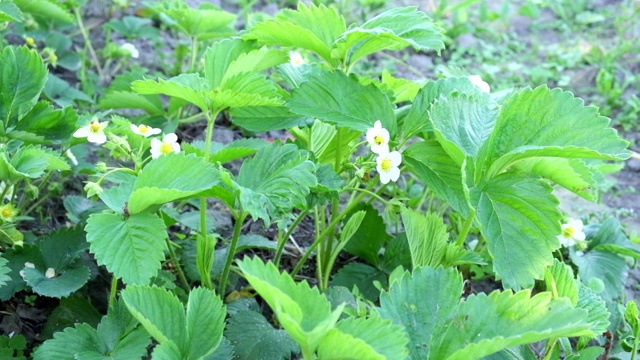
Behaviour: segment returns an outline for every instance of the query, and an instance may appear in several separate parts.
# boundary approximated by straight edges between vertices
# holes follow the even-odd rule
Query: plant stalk
[[[233,260],[236,250],[240,234],[244,221],[248,215],[248,212],[243,212],[236,220],[234,227],[233,237],[228,249],[227,256],[221,279],[219,286],[220,294],[223,295],[225,291],[231,264]]]
[[[326,237],[349,212],[355,208],[360,202],[367,194],[367,193],[362,192],[354,198],[345,209],[337,216],[331,222],[316,238],[314,242],[307,250],[292,272],[291,275],[292,277],[296,275],[301,269],[304,264],[311,254],[315,249],[320,244],[322,239]],[[366,189],[369,190],[374,187],[378,180],[378,176],[372,180]]]
[[[111,308],[115,307],[116,303],[116,298],[118,281],[117,277],[114,275],[112,275],[111,288],[110,290],[109,305],[110,310]]]
[[[208,111],[204,113],[207,119],[207,125],[205,139],[205,144],[203,157],[205,162],[208,162],[210,154],[211,145],[215,120],[218,113],[216,112],[211,116]],[[200,211],[200,235],[196,241],[207,241],[207,221],[206,217],[207,213],[207,197],[203,195],[200,199],[199,213]],[[209,271],[204,271],[200,273],[201,283],[205,285],[208,289],[213,289],[213,284],[211,281]],[[206,255],[197,252],[197,258],[201,258]],[[205,249],[207,246],[198,246],[197,249]]]
[[[293,232],[310,211],[308,210],[303,210],[298,216],[287,230],[282,239],[279,239],[277,246],[276,254],[275,256],[274,263],[278,266],[281,259],[282,254],[287,241]]]
[[[167,236],[166,240],[168,249],[169,249],[170,258],[178,274],[178,277],[185,291],[188,293],[190,292],[190,288],[189,283],[183,271],[182,267],[177,258],[175,252],[173,248],[173,244]]]
[[[92,44],[87,31],[83,23],[79,8],[75,7],[74,12],[79,29],[82,35],[85,42],[85,46],[86,46],[95,64],[101,83],[107,80],[106,79],[105,75],[96,52],[92,45]]]
[[[471,209],[471,211],[463,226],[463,228],[456,241],[456,245],[461,248],[469,232],[475,218],[476,213],[476,209]]]

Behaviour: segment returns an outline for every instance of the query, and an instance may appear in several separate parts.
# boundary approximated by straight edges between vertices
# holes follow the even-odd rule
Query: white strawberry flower
[[[127,42],[122,45],[121,44],[121,48],[129,52],[130,53],[132,58],[138,58],[139,56],[139,52],[137,48],[132,44]]]
[[[155,128],[142,124],[138,125],[130,124],[130,128],[135,134],[145,136],[143,137],[148,137],[154,135],[156,135],[161,133],[161,129]]]
[[[301,66],[301,65],[305,64],[305,61],[301,54],[297,51],[291,51],[290,53],[289,51],[290,63],[291,65],[295,67]]]
[[[177,143],[177,135],[173,133],[165,134],[161,142],[159,139],[155,138],[151,140],[151,147],[150,151],[153,159],[155,159],[159,157],[173,152],[178,154],[181,150],[180,144]]]
[[[388,130],[382,127],[381,123],[378,119],[374,124],[374,127],[367,130],[366,138],[371,147],[371,151],[377,154],[385,153],[389,153],[389,142],[390,136]]]
[[[82,138],[86,137],[88,141],[97,144],[102,144],[106,142],[107,138],[104,132],[108,122],[99,122],[95,117],[92,122],[89,124],[76,130],[73,135],[74,137],[78,138]]]
[[[396,151],[389,152],[384,152],[380,153],[376,159],[377,164],[376,168],[380,176],[380,180],[383,184],[387,184],[390,181],[396,182],[400,175],[400,171],[399,166],[402,161],[402,156],[400,152]]]
[[[484,92],[489,93],[490,93],[490,87],[488,83],[484,81],[483,81],[481,77],[477,75],[471,75],[468,77],[472,84]]]
[[[563,247],[568,247],[576,245],[576,241],[585,241],[586,236],[583,230],[584,226],[583,221],[569,218],[567,223],[561,225],[561,235],[556,236]]]

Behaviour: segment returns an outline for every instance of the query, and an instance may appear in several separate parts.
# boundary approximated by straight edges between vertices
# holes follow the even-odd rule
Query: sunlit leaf
[[[41,58],[35,50],[31,50],[25,47],[20,47],[6,46],[0,54],[0,121],[13,125],[34,106],[45,84],[47,75],[47,70]],[[23,0],[14,2],[20,7],[29,1]],[[46,3],[47,1],[38,1]]]

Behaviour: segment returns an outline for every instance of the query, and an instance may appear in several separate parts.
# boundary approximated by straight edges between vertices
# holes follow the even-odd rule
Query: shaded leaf
[[[243,360],[251,360],[260,358],[277,360],[280,359],[289,359],[294,354],[299,352],[299,347],[284,330],[274,329],[272,325],[259,313],[247,310],[243,310],[231,315],[228,321],[225,333],[226,337],[234,344],[235,353],[238,359]]]

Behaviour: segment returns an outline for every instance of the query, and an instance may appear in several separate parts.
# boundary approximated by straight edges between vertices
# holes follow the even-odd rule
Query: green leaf
[[[367,264],[352,262],[342,267],[333,277],[331,283],[332,286],[343,286],[351,290],[357,287],[360,293],[367,299],[373,302],[377,301],[381,292],[374,284],[374,282],[379,282],[384,286],[387,282],[387,277],[384,272]]]
[[[480,148],[489,137],[496,121],[497,109],[490,107],[486,100],[461,93],[453,93],[447,98],[440,98],[430,107],[429,114],[432,122],[436,137],[450,156],[460,165],[465,157],[461,154],[476,158]]]
[[[278,360],[291,358],[292,354],[299,353],[299,347],[284,330],[274,329],[272,325],[259,313],[247,310],[242,310],[230,316],[225,332],[226,337],[233,343],[236,357],[240,360],[251,360],[260,358]]]
[[[349,64],[353,64],[360,59],[368,55],[384,50],[399,50],[411,46],[417,51],[424,50],[444,50],[444,39],[443,30],[439,27],[426,15],[415,7],[400,7],[389,10],[369,20],[358,27],[351,27],[336,40],[333,56],[342,59],[347,59]]]
[[[334,124],[328,124],[316,119],[311,127],[295,128],[290,130],[296,141],[302,144],[304,148],[314,153],[316,158],[320,159],[338,132]]]
[[[46,339],[52,338],[54,333],[73,326],[77,323],[86,323],[93,327],[97,326],[102,317],[98,311],[92,306],[90,302],[83,297],[76,295],[71,296],[60,299],[60,303],[47,318],[41,333],[41,338]]]
[[[44,90],[46,97],[61,107],[70,106],[74,105],[74,101],[79,100],[84,101],[89,103],[93,103],[93,100],[88,95],[72,86],[69,83],[54,75],[49,74]]]
[[[582,285],[579,288],[578,298],[576,307],[587,311],[586,321],[590,324],[590,329],[594,335],[600,335],[607,331],[610,324],[609,318],[611,315],[604,300],[591,289],[588,286]]]
[[[221,10],[203,9],[172,9],[165,12],[176,24],[181,31],[190,36],[196,37],[200,40],[225,37],[232,35],[235,33],[233,26],[236,18],[236,15]]]
[[[421,88],[420,85],[413,81],[407,79],[394,77],[387,69],[382,69],[381,80],[380,87],[381,85],[382,89],[386,88],[393,92],[394,103],[408,102],[413,100],[416,96],[418,92]]]
[[[31,178],[38,178],[42,176],[45,171],[62,170],[69,170],[70,168],[66,161],[61,156],[50,149],[41,147],[36,145],[27,145],[19,148],[12,158],[11,160],[11,164],[20,175]]]
[[[380,297],[380,306],[377,310],[381,318],[391,320],[394,324],[403,326],[406,334],[410,341],[408,346],[411,359],[430,359],[431,347],[436,345],[433,340],[438,333],[446,330],[448,320],[455,311],[463,289],[463,284],[461,275],[453,269],[435,269],[427,267],[422,267],[414,270],[410,276],[407,272],[399,281],[392,283],[388,292],[383,292]]]
[[[407,166],[426,186],[455,210],[468,217],[470,211],[470,205],[466,193],[467,192],[466,185],[463,180],[461,167],[452,159],[437,141],[433,140],[428,140],[411,144],[403,153],[403,161]]]
[[[104,359],[123,360],[140,358],[148,353],[146,349],[151,343],[147,333],[132,317],[121,302],[117,302],[115,307],[110,308],[108,314],[102,318],[96,329],[87,324],[78,324],[73,328],[68,328],[61,332],[54,334],[54,338],[47,341],[36,351],[34,359]]]
[[[451,77],[428,82],[425,86],[421,88],[416,96],[404,122],[403,131],[408,138],[415,134],[423,131],[432,130],[431,122],[428,111],[435,100],[441,97],[448,98],[452,93],[456,92],[488,98],[488,95],[481,93],[471,82],[467,77]]]
[[[359,205],[352,211],[367,211],[364,218],[350,240],[345,246],[345,250],[351,254],[359,257],[374,266],[378,266],[380,262],[379,253],[382,246],[390,237],[386,231],[386,225],[376,209],[369,205]],[[355,214],[350,216],[355,216]]]
[[[569,266],[555,259],[554,259],[552,265],[546,269],[544,279],[547,291],[551,292],[555,298],[562,297],[568,297],[574,306],[578,303],[579,283],[574,277],[573,272]]]
[[[408,340],[403,333],[402,328],[392,325],[390,321],[385,321],[375,317],[368,318],[350,318],[340,321],[335,328],[330,331],[321,343],[318,349],[318,358],[327,360],[334,359],[378,359],[382,360],[391,359],[404,359],[408,354],[406,347]]]
[[[92,214],[88,220],[85,229],[91,252],[95,254],[98,264],[103,265],[118,278],[122,278],[123,282],[127,284],[146,284],[159,271],[166,247],[165,240],[167,236],[164,223],[157,215],[146,213],[142,213],[125,217],[114,214]]]
[[[282,145],[277,143],[273,143],[260,149],[253,158],[245,161],[241,167],[236,181],[240,191],[239,199],[243,210],[249,212],[254,219],[263,219],[266,223],[270,223],[270,217],[276,217],[289,212],[295,207],[302,208],[306,206],[306,196],[310,193],[310,188],[317,185],[317,180],[314,174],[315,166],[308,158],[309,154],[305,151],[298,150],[296,146],[291,144]]]
[[[338,70],[313,76],[309,81],[303,83],[299,88],[293,89],[291,96],[287,103],[287,107],[294,113],[315,118],[344,127],[364,132],[373,127],[375,121],[380,120],[383,126],[394,136],[398,130],[393,109],[387,96],[373,84],[362,85],[355,76],[348,76]]]
[[[8,260],[2,257],[2,254],[0,254],[0,287],[2,287],[6,285],[8,281],[11,281],[11,277],[7,275],[11,272],[11,268],[7,267],[8,261]]]
[[[617,255],[612,253],[598,250],[592,250],[584,253],[582,256],[576,256],[572,254],[571,259],[578,268],[578,274],[581,280],[585,283],[589,283],[590,279],[595,278],[600,279],[604,283],[605,289],[600,295],[607,301],[611,301],[621,296],[624,292],[625,274],[628,269],[628,267],[624,259]]]
[[[206,94],[209,90],[205,80],[197,74],[182,74],[167,80],[159,79],[157,82],[152,80],[139,80],[135,81],[131,84],[134,91],[140,94],[147,95],[162,94],[182,99],[197,106],[203,111],[208,111],[208,103]]]
[[[25,262],[30,262],[38,266],[44,266],[44,264],[39,248],[34,245],[26,244],[21,247],[15,247],[6,249],[2,256],[8,261],[8,268],[12,270],[8,273],[11,280],[4,285],[0,287],[0,299],[4,301],[9,300],[17,292],[28,287],[19,272],[24,269]]]
[[[305,126],[310,120],[305,116],[299,115],[292,112],[284,106],[248,106],[238,108],[230,109],[231,121],[238,126],[250,131],[259,132],[264,132],[273,130],[286,129],[297,126]]]
[[[27,13],[49,20],[55,20],[68,23],[73,23],[75,18],[66,10],[55,2],[44,0],[12,0],[19,7],[21,11]]]
[[[54,109],[48,102],[42,101],[36,104],[7,135],[12,138],[26,141],[32,143],[39,143],[43,144],[60,143],[68,141],[71,136],[76,129],[77,114],[73,108],[69,107],[62,109]]]
[[[334,7],[327,7],[323,5],[317,6],[313,4],[308,7],[299,2],[297,10],[284,9],[274,19],[257,23],[243,38],[256,41],[261,44],[297,47],[313,51],[330,64],[337,63],[331,56],[331,50],[335,41],[346,29],[345,20]]]
[[[466,300],[459,300],[462,289],[462,278],[456,270],[448,269],[423,267],[415,269],[412,275],[406,274],[392,284],[388,292],[382,294],[378,312],[382,318],[393,320],[395,324],[403,326],[410,340],[409,348],[411,359],[435,359],[439,360],[460,359],[476,359],[510,347],[552,338],[579,336],[591,334],[585,321],[586,311],[579,309],[574,309],[566,299],[554,300],[551,294],[547,292],[538,294],[532,297],[529,290],[516,293],[495,291],[489,295],[483,294],[469,296]]]
[[[471,195],[477,210],[477,218],[481,225],[481,232],[486,238],[496,274],[502,281],[505,287],[514,289],[532,287],[535,279],[542,278],[545,267],[552,263],[552,251],[559,247],[557,236],[561,230],[559,225],[562,215],[557,208],[558,200],[551,194],[552,188],[540,179],[517,173],[507,173],[496,177],[479,188],[472,189]]]
[[[597,230],[590,238],[589,249],[611,252],[619,255],[632,257],[636,259],[640,258],[640,247],[637,245],[631,242],[625,234],[623,227],[619,220],[614,216],[610,216],[599,226],[594,226]]]
[[[201,358],[213,353],[220,343],[223,333],[226,315],[226,311],[221,299],[211,290],[203,288],[195,288],[189,295],[189,299],[186,309],[186,334],[189,344],[189,350],[188,357],[195,359]]]
[[[430,212],[423,215],[415,211],[403,207],[401,212],[402,220],[406,231],[412,258],[413,267],[416,268],[422,266],[438,267],[443,263],[445,252],[449,237],[444,223],[442,217]]]
[[[213,142],[209,158],[212,163],[220,162],[224,164],[225,163],[255,154],[257,151],[269,143],[261,139],[250,139],[246,138],[237,140],[225,145],[219,143]],[[187,142],[182,144],[186,154],[195,153],[199,156],[203,156],[204,152],[204,141],[195,141],[189,144]]]
[[[12,2],[0,2],[0,21],[12,21],[21,22],[24,20],[24,16],[18,7]]]
[[[181,351],[186,350],[188,335],[186,332],[187,326],[187,321],[183,305],[177,297],[170,292],[162,288],[134,285],[129,285],[121,293],[121,297],[132,316],[141,323],[151,336],[161,344],[170,342],[176,345]]]
[[[68,327],[62,332],[55,333],[53,339],[47,341],[37,349],[33,356],[34,360],[47,360],[51,359],[68,360],[76,360],[76,354],[86,352],[95,351],[96,344],[100,344],[100,340],[96,331],[89,324],[76,324],[74,328]]]
[[[608,127],[609,119],[599,115],[595,107],[585,107],[582,100],[574,97],[571,93],[557,89],[549,90],[545,85],[532,89],[528,88],[514,94],[505,100],[490,138],[482,152],[487,165],[491,166],[487,174],[488,177],[493,177],[517,161],[534,156],[619,160],[628,158],[631,154],[626,150],[628,143],[619,137],[614,129]]]
[[[98,104],[98,109],[106,110],[111,109],[140,109],[151,115],[161,115],[165,112],[159,97],[151,95],[148,96],[130,92],[120,91],[114,91],[108,93],[101,97],[100,101]]]
[[[332,313],[329,301],[315,288],[310,288],[308,282],[295,283],[287,273],[280,273],[274,264],[270,262],[266,264],[256,257],[252,259],[246,258],[242,261],[238,261],[238,265],[249,283],[269,305],[286,331],[301,347],[303,353],[310,354],[314,352],[328,331],[334,327],[344,306],[339,307]]]
[[[566,299],[554,300],[549,292],[540,293],[532,297],[529,289],[516,293],[495,291],[489,295],[483,294],[472,295],[459,305],[454,316],[446,321],[450,324],[445,331],[439,332],[433,340],[434,345],[430,355],[430,359],[475,359],[509,347],[562,337],[573,337],[591,334],[584,318],[586,314],[584,310],[572,308]]]
[[[270,106],[278,106],[282,105],[282,101],[275,97],[276,89],[273,84],[266,80],[263,75],[257,74],[253,74],[244,79],[245,84],[232,84],[235,86],[241,87],[246,85],[253,87],[248,89],[246,88],[224,90],[217,92],[214,90],[207,95],[212,105],[212,109],[221,111],[227,108],[255,107]]]
[[[587,166],[584,161],[577,159],[555,158],[527,158],[514,165],[516,169],[544,177],[586,199],[592,201],[597,201],[599,197],[598,190],[598,183],[597,179],[594,175],[594,170]]]
[[[42,60],[36,51],[23,47],[18,47],[6,46],[0,54],[0,121],[4,122],[5,128],[15,125],[19,119],[31,109],[35,104],[44,86],[47,76],[47,70]],[[14,3],[20,7],[22,1]]]
[[[158,205],[177,200],[192,197],[218,184],[220,180],[218,170],[211,164],[207,163],[200,157],[179,153],[165,155],[151,161],[141,170],[134,185],[128,205],[130,214],[137,214],[154,205]]]
[[[88,281],[90,274],[89,268],[85,266],[80,266],[75,268],[67,269],[61,273],[52,278],[47,278],[41,270],[30,268],[24,269],[24,279],[34,292],[40,295],[45,296],[59,298],[68,296],[72,293],[79,289]],[[58,273],[58,268],[55,273]]]

